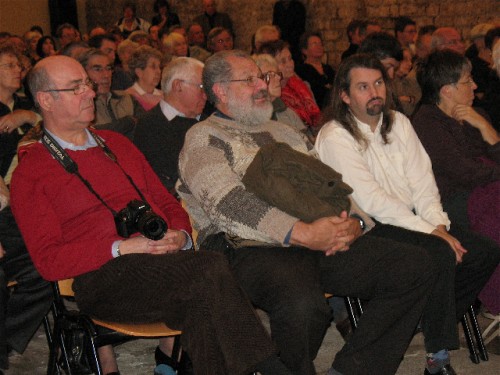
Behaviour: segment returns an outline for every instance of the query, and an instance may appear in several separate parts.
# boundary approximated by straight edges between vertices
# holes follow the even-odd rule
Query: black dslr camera
[[[118,212],[114,217],[117,233],[121,236],[127,238],[132,234],[138,232],[150,239],[157,240],[163,238],[167,230],[167,224],[163,219],[152,211],[150,206],[145,202],[137,200],[133,200],[128,203],[126,207]]]

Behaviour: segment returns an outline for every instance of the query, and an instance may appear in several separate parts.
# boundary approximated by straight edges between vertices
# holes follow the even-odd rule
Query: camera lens
[[[167,229],[167,225],[165,221],[159,216],[150,211],[151,212],[146,212],[138,219],[137,225],[138,231],[146,237],[153,240],[158,240],[164,237]]]

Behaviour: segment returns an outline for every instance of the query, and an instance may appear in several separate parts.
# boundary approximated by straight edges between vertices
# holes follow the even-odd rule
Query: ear
[[[219,101],[220,102],[226,104],[228,100],[227,95],[227,89],[225,85],[221,83],[218,82],[213,85],[212,89],[216,96],[218,97]]]
[[[350,105],[350,98],[348,94],[344,89],[340,94],[340,97],[345,104]]]
[[[38,92],[36,96],[39,104],[40,108],[46,111],[51,111],[54,104],[55,100],[53,96],[50,92]]]
[[[440,96],[444,98],[448,98],[451,96],[451,92],[452,88],[451,85],[447,84],[442,87],[441,88],[439,91]]]
[[[174,79],[172,83],[172,91],[174,92],[178,92],[182,91],[182,80],[178,79]]]
[[[143,70],[139,68],[135,68],[134,73],[135,71],[135,73],[138,78],[142,78]]]

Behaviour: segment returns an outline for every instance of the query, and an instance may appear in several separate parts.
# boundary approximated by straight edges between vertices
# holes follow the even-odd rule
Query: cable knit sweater
[[[111,247],[114,241],[122,239],[116,232],[113,215],[84,185],[77,176],[67,173],[41,143],[37,142],[20,151],[20,162],[13,176],[11,188],[11,205],[25,242],[36,267],[46,280],[56,280],[73,277],[95,270],[112,259]],[[143,156],[127,139],[117,133],[108,131],[96,131],[103,139],[116,156],[121,166],[133,180],[155,212],[165,219],[169,228],[190,232],[189,218],[175,198],[168,193]],[[116,211],[123,209],[132,199],[141,199],[124,174],[112,160],[108,158],[100,147],[93,147],[83,151],[65,150],[77,164],[81,175],[90,182],[92,186],[108,205]]]
[[[271,120],[257,126],[246,126],[232,120],[213,115],[206,120],[195,125],[188,131],[179,161],[180,178],[177,189],[178,193],[185,202],[198,232],[198,241],[200,245],[208,235],[220,232],[246,239],[276,245],[284,245],[285,237],[298,219],[266,203],[245,189],[242,179],[261,146],[273,142],[284,142],[297,151],[308,154],[313,154],[312,146],[301,134],[290,127]],[[369,217],[363,217],[368,221]]]

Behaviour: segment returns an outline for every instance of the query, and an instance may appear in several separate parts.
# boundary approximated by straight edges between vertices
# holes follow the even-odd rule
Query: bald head
[[[465,53],[465,46],[461,35],[457,29],[450,27],[443,27],[437,29],[432,35],[431,46],[433,51],[438,51],[448,49],[456,52],[462,55],[466,54]]]

